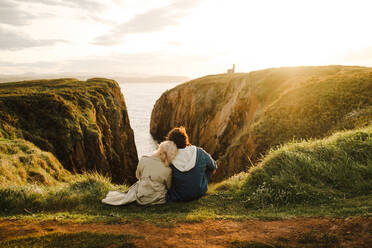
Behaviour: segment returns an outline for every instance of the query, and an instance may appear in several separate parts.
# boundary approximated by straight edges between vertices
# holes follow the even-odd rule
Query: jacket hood
[[[187,147],[182,149],[178,149],[178,152],[175,158],[172,162],[172,163],[179,171],[184,172],[188,171],[195,167],[196,160],[197,150],[196,146],[189,146]]]

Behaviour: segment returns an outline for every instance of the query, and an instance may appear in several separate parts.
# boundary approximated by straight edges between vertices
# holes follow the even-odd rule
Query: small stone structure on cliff
[[[235,65],[234,63],[232,69],[228,69],[227,72],[227,74],[231,74],[235,73]]]

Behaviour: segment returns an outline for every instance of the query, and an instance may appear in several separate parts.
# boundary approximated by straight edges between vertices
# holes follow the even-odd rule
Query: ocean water
[[[136,146],[139,157],[145,154],[149,154],[153,152],[157,147],[157,143],[152,137],[150,133],[150,125],[151,113],[156,100],[160,97],[163,92],[176,86],[178,83],[119,83],[120,87],[125,99],[131,126],[134,132]]]

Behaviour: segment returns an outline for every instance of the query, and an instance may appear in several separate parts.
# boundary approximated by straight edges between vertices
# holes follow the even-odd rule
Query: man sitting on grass
[[[167,140],[173,141],[176,145],[178,149],[178,152],[171,165],[172,173],[172,182],[171,187],[168,191],[167,196],[167,202],[191,201],[205,195],[208,189],[208,183],[212,174],[214,174],[217,168],[216,163],[209,154],[199,147],[194,146],[190,144],[188,136],[184,127],[173,128],[168,134]]]

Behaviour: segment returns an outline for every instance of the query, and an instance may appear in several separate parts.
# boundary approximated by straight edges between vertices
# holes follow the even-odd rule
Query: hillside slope
[[[293,203],[308,204],[318,204],[331,202],[336,199],[345,199],[360,196],[371,196],[372,188],[372,125],[364,128],[338,132],[326,138],[299,142],[291,142],[270,151],[257,166],[250,169],[248,173],[242,172],[218,184],[217,189],[239,197],[242,202],[247,206],[265,207],[271,205],[284,205]]]
[[[71,174],[66,170],[63,167],[53,154],[41,150],[31,143],[21,139],[16,139],[12,140],[6,139],[0,139],[0,183],[1,187],[30,184],[37,184],[49,186],[55,185],[61,182],[69,180],[71,178]]]
[[[130,182],[135,181],[134,174],[138,160],[133,133],[131,129],[123,96],[117,83],[112,80],[95,78],[84,81],[73,79],[39,80],[0,84],[0,136],[4,139],[23,139],[31,142],[42,150],[53,153],[56,157],[67,170],[76,172],[97,171],[112,178],[113,182],[120,183],[125,181]]]
[[[321,138],[329,135],[338,130],[367,126],[372,120],[372,68],[337,66],[323,66],[321,67],[307,67],[277,68],[247,73],[213,75],[193,80],[178,86],[164,93],[157,101],[152,112],[150,132],[156,139],[161,140],[171,128],[182,125],[186,127],[192,143],[203,147],[218,161],[219,167],[215,179],[219,180],[246,170],[252,165],[251,161],[255,164],[269,148],[296,139]]]

